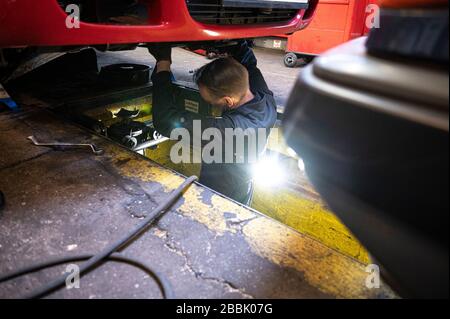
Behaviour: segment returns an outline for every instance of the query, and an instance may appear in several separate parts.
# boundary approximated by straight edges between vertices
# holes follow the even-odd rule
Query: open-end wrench
[[[92,150],[95,155],[100,155],[104,154],[104,150],[98,148],[93,144],[86,144],[68,143],[50,142],[46,143],[38,142],[34,136],[29,136],[28,139],[32,141],[34,145],[38,146],[59,147],[88,147]]]

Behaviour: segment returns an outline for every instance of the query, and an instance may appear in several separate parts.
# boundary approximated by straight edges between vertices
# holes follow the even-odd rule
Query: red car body
[[[180,43],[198,41],[211,41],[261,37],[277,34],[284,34],[291,33],[307,26],[312,18],[318,0],[310,0],[308,9],[300,9],[293,18],[283,22],[258,24],[225,25],[207,24],[199,22],[192,17],[185,0],[151,0],[141,1],[147,5],[149,14],[148,25],[117,25],[81,22],[79,28],[66,28],[66,22],[68,15],[56,0],[0,0],[0,47],[6,48],[32,46],[77,46],[110,44],[173,42]]]

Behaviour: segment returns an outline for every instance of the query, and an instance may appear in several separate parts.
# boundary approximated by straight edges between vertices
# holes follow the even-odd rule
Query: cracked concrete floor
[[[23,112],[16,114],[0,113],[0,188],[6,196],[6,207],[0,214],[0,275],[34,262],[65,255],[74,255],[97,252],[134,225],[184,180],[181,176],[125,149],[62,120],[43,109],[99,89],[96,81],[77,70],[69,74],[78,77],[79,82],[71,80],[69,85],[62,83],[61,75],[50,76],[55,85],[49,85],[41,80],[31,82],[31,87],[41,95],[26,96],[26,86],[19,86],[18,102],[23,106]],[[166,277],[173,287],[176,298],[389,298],[395,296],[387,285],[376,291],[365,288],[365,266],[356,260],[345,256],[315,240],[250,209],[242,207],[199,185],[194,185],[174,207],[152,228],[122,251],[127,256],[137,257]],[[159,298],[161,295],[154,281],[141,271],[122,264],[108,263],[81,279],[81,289],[56,292],[51,298]],[[20,296],[64,271],[64,267],[57,267],[43,272],[14,280],[0,286],[0,298],[12,298]],[[77,142],[93,142],[105,150],[105,155],[97,157],[84,150],[56,150],[32,146],[26,138],[34,134],[41,140],[55,140]],[[198,62],[189,64],[192,68],[208,62],[205,58],[177,48],[175,54],[180,54],[175,63],[177,77],[181,80],[190,78],[182,56]],[[140,62],[152,65],[152,58],[143,50],[122,54],[109,53],[99,59],[102,64],[116,63],[123,59],[131,62],[129,54]],[[298,71],[291,69],[293,82]],[[38,97],[50,98],[47,102],[40,101]]]
[[[164,200],[168,193],[183,181],[182,177],[104,139],[65,122],[45,111],[36,109],[25,107],[24,112],[16,115],[0,113],[0,145],[2,152],[0,159],[0,188],[6,196],[6,206],[0,215],[0,274],[5,273],[37,261],[42,261],[51,257],[99,252],[108,243],[138,223],[151,207]],[[166,277],[178,298],[389,298],[395,296],[386,285],[376,291],[366,289],[364,265],[333,250],[312,239],[250,209],[237,205],[199,185],[193,185],[156,225],[123,250],[126,256],[138,257]],[[50,298],[161,298],[160,293],[154,281],[143,273],[126,265],[108,263],[81,279],[81,288],[56,292]],[[0,298],[18,297],[43,284],[64,271],[64,267],[56,267],[49,270],[1,284]],[[26,138],[34,134],[40,139],[94,143],[105,150],[105,154],[97,157],[84,150],[56,150],[32,146]]]
[[[166,195],[158,185],[149,190],[145,190],[135,183],[108,171],[107,165],[99,165],[96,158],[86,152],[54,151],[44,148],[31,147],[23,140],[27,134],[38,134],[42,140],[47,138],[46,130],[59,131],[46,125],[40,126],[35,121],[27,119],[17,126],[23,134],[9,140],[22,147],[12,149],[25,151],[20,156],[14,152],[14,163],[3,162],[11,156],[4,156],[0,167],[1,188],[7,197],[7,206],[1,217],[0,230],[1,274],[46,256],[52,257],[83,252],[92,253],[99,250],[122,230],[132,227],[137,221],[125,207],[129,207],[130,199],[145,200],[145,194],[150,194],[155,203]],[[127,248],[124,255],[138,256],[165,275],[173,284],[176,296],[182,298],[220,298],[289,297],[292,292],[276,285],[265,284],[263,289],[258,284],[261,273],[269,263],[260,257],[250,254],[246,257],[241,255],[250,248],[239,237],[232,235],[217,236],[202,225],[173,211],[160,220],[158,225]],[[111,263],[88,275],[80,281],[83,289],[68,291],[62,290],[51,297],[92,298],[100,297],[145,298],[158,298],[160,293],[152,281],[137,270],[129,269],[123,265],[115,265]],[[2,286],[0,297],[16,297],[61,272],[60,268],[23,278]],[[283,271],[280,280],[294,282],[296,276]],[[323,297],[327,295],[315,291],[314,296]],[[87,137],[79,133],[76,138],[83,140]],[[64,129],[64,135],[71,132]],[[45,178],[40,174],[45,171]]]

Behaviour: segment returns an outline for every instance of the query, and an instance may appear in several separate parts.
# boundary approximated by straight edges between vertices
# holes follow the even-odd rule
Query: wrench
[[[39,146],[60,147],[88,147],[92,150],[95,155],[100,155],[104,154],[104,150],[98,148],[93,144],[86,144],[66,143],[61,143],[57,142],[49,143],[44,143],[38,142],[34,136],[29,136],[28,139],[32,141],[34,145]]]

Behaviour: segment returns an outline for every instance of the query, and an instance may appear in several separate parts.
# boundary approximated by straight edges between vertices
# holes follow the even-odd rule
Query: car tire
[[[286,67],[288,67],[292,68],[297,66],[298,62],[298,58],[296,54],[292,52],[290,52],[286,54],[284,58],[284,63]]]

